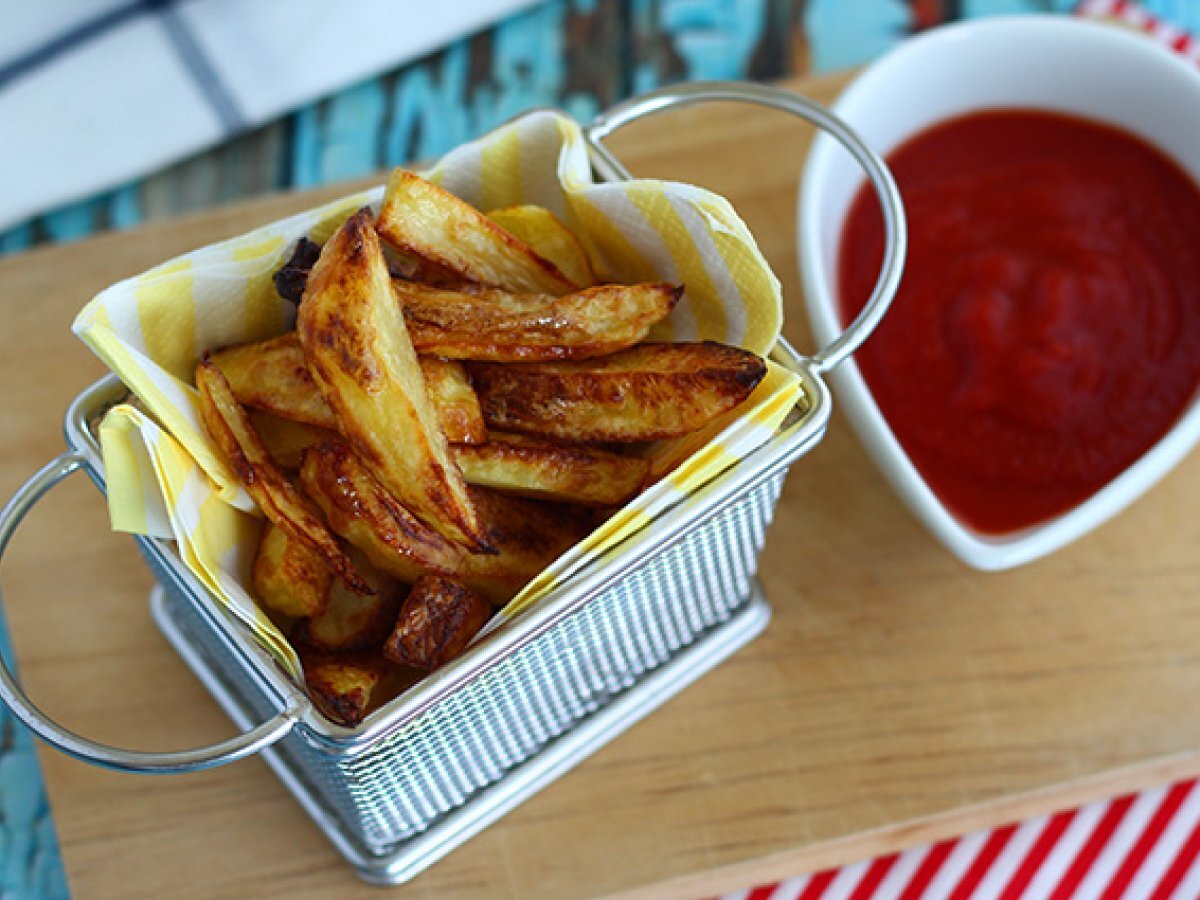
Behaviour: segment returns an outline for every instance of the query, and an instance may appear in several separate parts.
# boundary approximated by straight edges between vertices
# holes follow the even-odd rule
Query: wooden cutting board
[[[765,636],[513,813],[408,885],[408,896],[568,897],[627,893],[690,897],[743,887],[1200,773],[1200,561],[1200,456],[1195,455],[1119,519],[1050,559],[1007,574],[977,574],[954,561],[907,514],[839,420],[822,445],[792,470],[762,563],[762,578],[776,614]],[[4,568],[5,606],[26,684],[44,706],[72,727],[103,740],[144,748],[180,748],[229,735],[231,726],[154,629],[145,606],[151,580],[130,539],[107,531],[101,497],[79,477],[48,496],[19,534]],[[70,882],[77,896],[376,897],[379,890],[361,885],[261,761],[203,774],[157,779],[104,772],[45,750],[42,760]],[[159,261],[346,191],[342,188],[267,200],[1,261],[6,352],[0,356],[1,495],[62,449],[58,423],[70,400],[102,370],[67,330],[74,313],[101,287]],[[715,107],[639,124],[612,142],[635,173],[692,180],[724,192],[744,215],[785,284],[791,339],[809,347],[793,250],[795,190],[809,134],[779,114]],[[793,85],[818,100],[829,101],[845,82],[837,77]]]

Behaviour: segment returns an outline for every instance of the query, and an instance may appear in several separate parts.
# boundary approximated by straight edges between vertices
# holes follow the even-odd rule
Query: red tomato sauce
[[[905,201],[911,243],[902,283],[891,310],[856,359],[885,419],[931,489],[960,521],[981,533],[1004,534],[1034,525],[1076,506],[1121,473],[1172,427],[1200,384],[1200,191],[1190,177],[1159,151],[1124,131],[1063,115],[1021,110],[1000,110],[959,117],[934,126],[902,145],[888,159]],[[878,204],[864,187],[850,210],[840,243],[838,277],[842,317],[849,322],[869,297],[882,256],[883,234]]]

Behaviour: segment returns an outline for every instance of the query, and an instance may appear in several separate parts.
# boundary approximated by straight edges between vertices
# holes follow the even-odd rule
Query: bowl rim
[[[1016,567],[1046,555],[1083,536],[1127,507],[1181,461],[1200,437],[1200,389],[1167,432],[1126,469],[1081,503],[1043,522],[1003,535],[984,534],[967,526],[949,511],[913,464],[883,416],[853,357],[829,374],[839,402],[859,440],[891,486],[918,520],[960,560],[980,570],[995,571]],[[1067,34],[1071,40],[1089,42],[1092,52],[1114,49],[1140,58],[1139,63],[1188,74],[1200,100],[1200,71],[1146,36],[1094,21],[1054,14],[1025,14],[956,22],[904,41],[861,71],[833,104],[832,111],[855,126],[854,110],[896,71],[927,55],[936,55],[967,40],[1009,40],[1031,34]],[[818,342],[841,327],[831,278],[824,268],[819,225],[824,193],[821,181],[836,152],[832,144],[818,136],[806,161],[797,205],[797,240],[807,317]],[[900,142],[929,126],[918,124],[898,137]],[[892,151],[894,145],[874,148],[883,156]],[[1159,143],[1143,133],[1142,138],[1157,147]]]

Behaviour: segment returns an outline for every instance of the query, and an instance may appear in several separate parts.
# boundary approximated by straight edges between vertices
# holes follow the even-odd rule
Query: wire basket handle
[[[832,342],[804,361],[818,373],[835,367],[858,348],[875,328],[890,305],[900,282],[907,246],[907,232],[903,206],[898,189],[885,163],[845,122],[822,106],[798,94],[777,87],[739,82],[699,82],[663,88],[619,104],[597,116],[585,132],[595,163],[605,177],[620,180],[631,180],[631,174],[600,141],[618,129],[636,120],[671,109],[699,103],[728,101],[747,103],[784,111],[804,119],[837,140],[865,170],[882,207],[885,236],[883,263],[871,296],[854,321]]]
[[[82,761],[117,770],[151,774],[170,774],[197,771],[222,765],[253,754],[285,737],[298,722],[299,711],[288,708],[251,730],[222,742],[194,750],[159,752],[136,751],[117,748],[82,737],[59,724],[37,707],[20,686],[7,661],[0,654],[0,699],[18,719],[49,744]],[[45,493],[83,466],[83,455],[68,451],[48,463],[25,483],[0,512],[0,559],[23,519]]]

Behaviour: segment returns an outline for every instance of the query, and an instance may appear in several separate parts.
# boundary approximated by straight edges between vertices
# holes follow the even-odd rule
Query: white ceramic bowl
[[[1101,24],[1055,16],[1027,16],[983,20],[940,28],[905,42],[864,71],[832,108],[876,150],[885,155],[917,131],[954,115],[990,107],[1025,107],[1065,112],[1122,127],[1154,143],[1200,183],[1200,71],[1144,37]],[[964,562],[981,569],[998,570],[1025,563],[1060,548],[1110,518],[1142,494],[1186,454],[1200,436],[1200,401],[1195,399],[1173,428],[1133,465],[1085,502],[1046,523],[1001,537],[975,533],[951,515],[917,472],[881,415],[852,359],[832,374],[833,388],[854,429],[890,483],[925,526]],[[837,307],[836,252],[847,208],[862,182],[861,172],[847,154],[823,137],[816,142],[801,185],[799,237],[809,316],[818,342],[825,344],[842,329]]]

